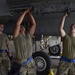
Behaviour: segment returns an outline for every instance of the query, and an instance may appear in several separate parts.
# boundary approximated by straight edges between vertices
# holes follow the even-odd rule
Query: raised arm
[[[59,31],[62,38],[63,37],[67,34],[66,33],[63,28],[64,28],[64,26],[65,20],[68,14],[67,13],[66,11],[62,17],[59,27]]]
[[[18,36],[20,29],[20,27],[25,15],[29,12],[30,9],[28,9],[24,11],[21,15],[16,23],[13,36],[16,37]]]
[[[27,17],[27,19],[31,22],[31,26],[30,31],[29,31],[31,35],[33,35],[35,31],[36,25],[35,19],[34,18],[32,14],[30,13],[32,12],[28,12]]]

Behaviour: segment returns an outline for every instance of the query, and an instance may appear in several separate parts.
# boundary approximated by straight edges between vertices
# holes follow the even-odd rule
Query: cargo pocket
[[[72,64],[68,62],[68,63],[64,61],[61,61],[58,67],[58,68],[61,72],[62,73],[67,74],[70,66]]]
[[[34,68],[35,67],[35,63],[33,59],[31,61],[27,63],[28,68]]]

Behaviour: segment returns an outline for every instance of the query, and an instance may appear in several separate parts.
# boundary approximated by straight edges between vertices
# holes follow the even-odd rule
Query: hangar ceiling
[[[36,13],[40,13],[38,14],[43,13],[58,13],[63,12],[67,9],[68,9],[73,12],[74,10],[75,12],[75,6],[74,8],[75,2],[74,0],[7,0],[7,4],[8,4],[11,11],[16,11],[20,10],[18,11],[25,9],[29,7],[33,7],[34,8],[33,12]]]
[[[43,34],[46,35],[59,35],[58,30],[58,26],[61,18],[65,10],[69,10],[67,11],[72,13],[71,14],[68,19],[66,23],[68,26],[65,26],[66,31],[68,32],[69,23],[70,25],[73,21],[74,24],[75,18],[74,20],[75,12],[75,0],[4,0],[5,2],[6,3],[2,6],[5,6],[3,9],[8,11],[9,13],[9,15],[6,15],[5,17],[5,15],[0,18],[1,20],[2,18],[3,23],[4,21],[6,25],[5,28],[6,28],[5,31],[6,33],[11,34],[13,30],[15,23],[19,16],[21,12],[22,12],[26,9],[30,7],[34,7],[33,8],[32,12],[35,18],[37,25],[36,29],[36,33],[34,34],[39,35]],[[1,1],[0,3],[4,1],[2,0]],[[70,20],[71,18],[71,22]]]

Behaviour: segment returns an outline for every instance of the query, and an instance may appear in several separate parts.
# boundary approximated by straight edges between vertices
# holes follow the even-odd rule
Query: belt
[[[0,52],[7,52],[7,50],[5,49],[1,49]]]
[[[73,59],[71,60],[66,58],[62,56],[61,59],[62,60],[66,62],[75,62],[75,59]]]
[[[28,63],[34,58],[31,57],[29,58],[21,64],[23,64],[23,65]]]

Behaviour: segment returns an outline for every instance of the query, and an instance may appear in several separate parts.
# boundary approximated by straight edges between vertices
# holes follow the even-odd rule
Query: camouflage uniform
[[[5,72],[6,75],[8,75],[9,65],[9,59],[6,52],[2,52],[0,51],[0,75],[5,75],[1,73],[4,72]],[[2,33],[1,35],[0,33],[0,50],[3,50],[3,49],[7,50],[6,43],[6,42],[10,41],[9,40],[6,34]],[[2,68],[3,65],[3,70]]]
[[[20,33],[18,36],[19,37],[14,38],[14,43],[16,51],[16,61],[21,64],[23,64],[21,63],[25,61],[32,56],[32,37],[28,32],[24,37],[24,35]],[[20,75],[36,75],[36,72],[34,60],[31,60],[30,62],[26,64],[21,66],[20,71]]]
[[[70,60],[75,59],[75,38],[71,36],[70,37],[67,33],[66,36],[62,38],[63,44],[63,51],[62,56],[63,56],[68,59]],[[75,62],[67,62],[62,60],[61,59],[58,67],[57,74],[55,75],[75,75]]]

